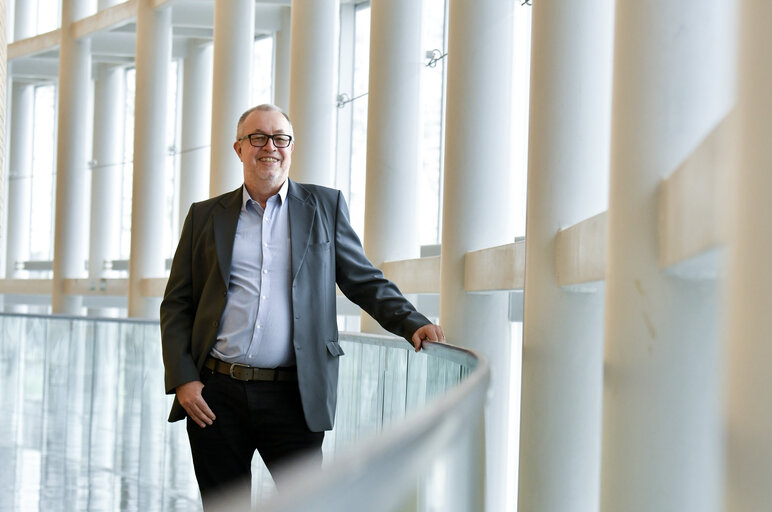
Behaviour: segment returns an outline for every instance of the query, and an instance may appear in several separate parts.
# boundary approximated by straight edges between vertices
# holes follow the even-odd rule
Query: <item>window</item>
[[[418,183],[420,200],[418,207],[418,214],[420,230],[419,239],[421,245],[439,244],[441,236],[442,177],[444,150],[444,129],[446,77],[446,69],[447,59],[441,57],[446,53],[447,43],[447,0],[424,0],[422,20],[422,46],[426,52],[433,52],[438,59],[430,66],[425,66],[421,77],[423,116],[422,166],[419,170]]]
[[[180,68],[178,60],[172,60],[169,67],[167,90],[166,137],[168,149],[165,165],[165,172],[166,182],[164,186],[165,194],[165,220],[162,238],[165,250],[164,258],[171,258],[176,248],[179,230],[178,224],[179,220],[178,212],[179,196],[179,178],[180,154],[179,150],[180,144],[180,129],[181,95],[179,91],[181,84],[179,73]]]
[[[353,227],[359,236],[363,238],[364,224],[366,175],[367,123],[368,103],[366,99],[369,87],[370,9],[369,4],[361,4],[357,6],[354,20],[353,91],[351,96],[352,118],[349,203],[351,222]]]
[[[272,91],[273,87],[272,78],[274,43],[273,37],[269,36],[260,36],[254,41],[253,50],[253,59],[251,83],[250,106],[273,102],[273,96]]]
[[[37,11],[35,18],[37,21],[37,34],[40,34],[54,30],[59,27],[61,19],[61,0],[37,0],[36,3]]]
[[[120,253],[119,259],[128,259],[130,254],[131,230],[132,188],[133,184],[134,120],[135,89],[136,79],[136,69],[132,67],[126,69],[125,82],[124,133],[124,148],[121,192]]]
[[[339,104],[337,122],[336,177],[335,186],[343,192],[349,205],[351,225],[362,239],[364,228],[364,211],[366,168],[367,124],[367,97],[369,85],[370,7],[366,2],[358,5],[345,4],[341,5],[339,62]],[[338,304],[338,323],[341,330],[356,331],[360,329],[359,308],[346,300],[341,300]]]

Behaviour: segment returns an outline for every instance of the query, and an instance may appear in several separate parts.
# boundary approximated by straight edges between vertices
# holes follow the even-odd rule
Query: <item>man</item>
[[[338,358],[344,353],[339,346],[335,305],[337,283],[342,292],[392,332],[411,341],[417,352],[423,341],[445,341],[441,328],[416,311],[391,282],[367,260],[358,238],[349,223],[347,207],[340,191],[323,187],[296,183],[288,179],[294,142],[292,126],[288,117],[274,105],[260,105],[241,115],[233,148],[243,164],[244,184],[235,191],[192,205],[185,221],[161,307],[161,324],[166,391],[176,395],[169,422],[186,418],[195,471],[205,506],[211,505],[211,494],[234,482],[249,483],[251,459],[257,449],[273,476],[279,463],[301,453],[313,453],[320,461],[323,432],[332,428],[337,396]]]

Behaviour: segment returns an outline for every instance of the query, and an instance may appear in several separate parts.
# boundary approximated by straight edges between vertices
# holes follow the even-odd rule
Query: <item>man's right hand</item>
[[[179,386],[175,389],[176,395],[180,403],[186,411],[188,415],[199,427],[204,428],[208,425],[211,425],[215,419],[215,416],[201,395],[204,384],[200,381],[192,381]]]

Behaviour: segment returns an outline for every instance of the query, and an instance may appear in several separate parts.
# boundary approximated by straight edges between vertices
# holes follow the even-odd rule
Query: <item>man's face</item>
[[[291,154],[294,147],[294,141],[287,148],[276,148],[272,139],[269,139],[265,146],[258,148],[251,145],[248,138],[234,143],[234,148],[243,164],[245,184],[256,186],[263,190],[270,190],[274,192],[281,186],[288,177],[291,161]],[[237,132],[239,138],[249,134],[260,133],[268,135],[283,134],[293,135],[290,124],[280,112],[274,111],[253,111],[244,121]]]

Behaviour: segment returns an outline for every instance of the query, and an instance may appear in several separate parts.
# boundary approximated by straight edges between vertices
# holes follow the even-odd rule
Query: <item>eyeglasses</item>
[[[253,133],[244,136],[238,139],[239,142],[248,139],[251,146],[259,148],[266,146],[270,138],[276,148],[287,148],[291,144],[293,137],[286,134],[279,134],[269,135],[262,133]]]

